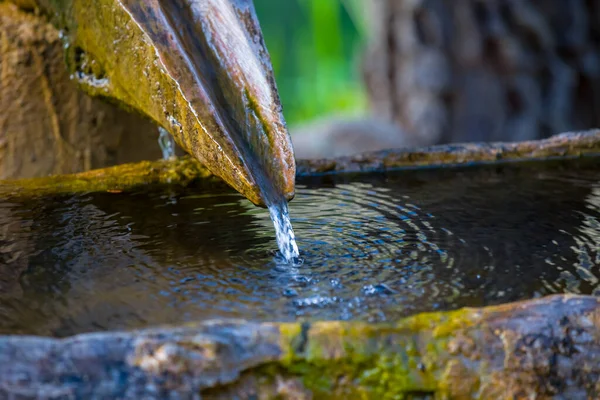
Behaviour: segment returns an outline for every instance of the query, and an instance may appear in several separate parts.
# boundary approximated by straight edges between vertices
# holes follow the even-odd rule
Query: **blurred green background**
[[[359,69],[360,52],[365,36],[365,23],[360,0],[254,0],[255,6],[271,58],[287,122],[290,126],[330,114],[362,114],[366,108],[366,97],[364,92]]]

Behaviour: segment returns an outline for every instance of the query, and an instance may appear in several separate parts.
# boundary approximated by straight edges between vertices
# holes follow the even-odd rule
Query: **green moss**
[[[324,322],[310,325],[290,324],[282,325],[280,331],[283,354],[280,365],[287,374],[301,378],[306,388],[312,391],[317,398],[339,392],[345,395],[351,390],[354,398],[377,399],[400,399],[415,393],[434,393],[446,395],[451,385],[444,360],[449,358],[448,343],[456,332],[468,330],[477,324],[480,317],[476,310],[465,309],[447,313],[427,313],[408,318],[395,325],[372,325],[360,323]]]

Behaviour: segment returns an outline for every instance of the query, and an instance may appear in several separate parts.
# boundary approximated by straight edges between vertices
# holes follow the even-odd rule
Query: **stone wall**
[[[158,144],[158,132],[155,126],[140,116],[126,112],[100,99],[94,99],[79,91],[75,83],[71,82],[65,66],[63,45],[59,38],[59,32],[40,17],[19,10],[15,5],[0,2],[0,179],[40,176],[77,172],[127,162],[159,158],[161,154]]]

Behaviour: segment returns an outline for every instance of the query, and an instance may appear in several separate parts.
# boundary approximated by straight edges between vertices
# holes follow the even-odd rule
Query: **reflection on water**
[[[579,212],[581,221],[579,226],[571,232],[565,231],[560,232],[567,241],[572,240],[571,248],[576,257],[573,261],[560,254],[546,258],[546,263],[561,271],[561,278],[555,282],[549,281],[543,281],[550,291],[560,290],[564,286],[569,292],[580,293],[589,293],[600,296],[600,285],[598,285],[600,276],[600,217],[600,184],[597,184],[586,198],[585,210]],[[572,265],[568,267],[569,261]]]
[[[600,165],[594,160],[568,164],[512,166],[457,170],[400,172],[386,175],[310,178],[299,182],[296,198],[290,205],[293,226],[304,263],[293,267],[277,262],[274,229],[267,211],[255,207],[235,193],[205,195],[190,189],[113,194],[101,193],[21,201],[15,198],[0,201],[0,332],[66,335],[84,331],[128,328],[222,317],[238,317],[257,320],[342,319],[374,321],[393,320],[416,312],[493,304],[562,292],[597,294],[600,290]]]

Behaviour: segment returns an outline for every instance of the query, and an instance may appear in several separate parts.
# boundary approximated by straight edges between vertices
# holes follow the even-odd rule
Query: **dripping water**
[[[296,264],[299,260],[299,252],[289,215],[288,205],[286,199],[278,193],[273,186],[273,182],[268,178],[265,170],[261,167],[255,167],[255,175],[258,180],[261,191],[266,204],[275,229],[276,239],[280,255],[285,263],[290,264]],[[249,101],[248,96],[244,96],[246,103],[245,110],[245,130],[248,134],[246,140],[251,143],[258,138],[264,138],[266,135],[261,121]],[[257,154],[264,154],[263,144],[259,142],[249,146],[262,150],[257,152]],[[258,160],[249,159],[249,162],[253,164]]]

